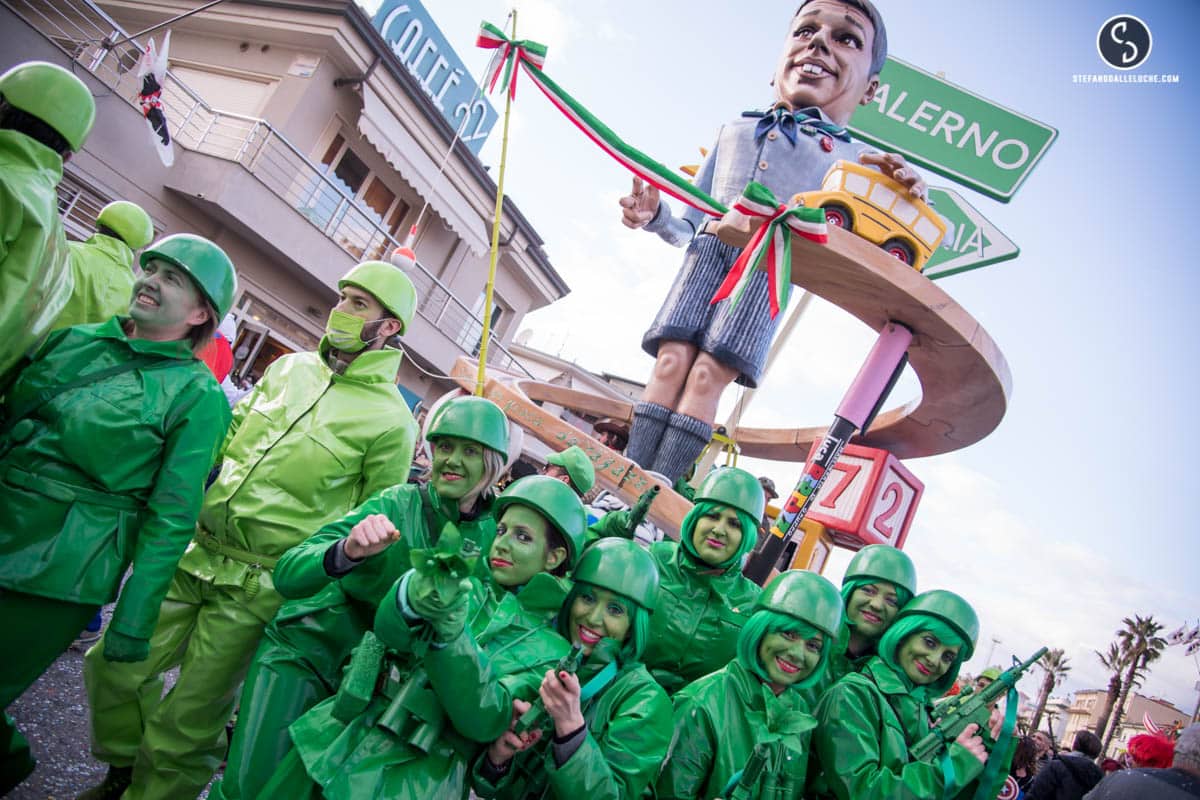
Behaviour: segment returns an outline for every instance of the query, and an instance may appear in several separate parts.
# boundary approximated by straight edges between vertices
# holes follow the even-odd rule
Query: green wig
[[[880,641],[878,651],[880,656],[903,681],[912,688],[914,694],[922,694],[927,698],[935,698],[948,691],[956,679],[969,648],[962,638],[947,624],[941,620],[924,614],[911,614],[895,622],[885,633]],[[901,644],[908,638],[925,632],[930,633],[946,646],[960,648],[957,657],[945,674],[934,683],[924,686],[914,686],[895,659]]]
[[[701,517],[731,507],[710,501],[697,502],[685,517],[681,525],[680,543],[685,553],[693,563],[706,567],[728,571],[735,569],[740,571],[743,559],[751,552],[756,544],[758,522],[741,510],[735,509],[742,528],[742,539],[739,547],[735,554],[725,561],[715,565],[709,565],[701,559],[695,549],[693,538],[695,526]]]
[[[649,638],[650,620],[650,612],[626,596],[613,592],[614,596],[618,598],[625,604],[631,615],[631,621],[629,633],[621,646],[618,657],[622,667],[639,661]],[[573,634],[570,630],[570,611],[578,595],[585,589],[594,591],[597,587],[585,582],[576,582],[568,593],[560,609],[556,623],[557,632],[570,643],[574,641]]]
[[[821,633],[816,627],[787,614],[767,609],[758,609],[741,629],[737,644],[737,659],[743,666],[765,682],[771,681],[758,655],[758,647],[764,637],[771,633],[794,633],[806,641]],[[810,675],[788,687],[790,689],[805,689],[817,683],[823,677],[832,645],[830,638],[822,634],[823,640],[820,659]]]

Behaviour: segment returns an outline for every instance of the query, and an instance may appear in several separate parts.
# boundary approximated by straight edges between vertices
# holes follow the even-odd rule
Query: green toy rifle
[[[530,730],[541,726],[546,715],[545,705],[539,696],[530,707],[516,722],[513,729],[516,734],[524,734]],[[561,658],[555,668],[556,675],[560,672],[576,673],[583,659],[582,645],[574,644],[568,653]]]
[[[757,795],[757,784],[766,765],[768,754],[768,748],[766,744],[760,743],[755,745],[751,755],[742,771],[733,777],[723,793],[724,800],[749,800]]]
[[[981,731],[985,730],[992,705],[1014,688],[1017,682],[1048,650],[1044,646],[1027,660],[1011,667],[1000,675],[993,683],[975,692],[969,685],[938,709],[942,714],[929,733],[910,748],[910,754],[914,760],[927,761],[955,739],[969,723],[980,724]]]
[[[632,507],[611,512],[615,519],[620,520],[619,524],[621,531],[621,535],[625,538],[633,538],[639,525],[644,521],[653,502],[661,490],[660,485],[654,485],[640,496]]]

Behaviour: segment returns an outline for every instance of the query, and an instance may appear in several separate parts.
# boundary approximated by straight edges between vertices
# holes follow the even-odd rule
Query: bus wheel
[[[909,265],[913,264],[915,257],[911,247],[905,241],[898,239],[890,239],[881,246],[888,254]]]
[[[830,225],[848,230],[852,229],[849,210],[843,206],[836,204],[829,204],[822,207],[825,212],[827,226]]]

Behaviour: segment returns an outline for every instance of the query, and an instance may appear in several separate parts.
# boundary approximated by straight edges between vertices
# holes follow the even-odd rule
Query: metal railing
[[[379,216],[356,201],[352,193],[301,152],[266,120],[216,109],[169,71],[162,87],[162,103],[176,143],[188,150],[237,163],[355,259],[385,258],[401,243],[383,227]],[[90,0],[0,0],[136,109],[140,85],[135,76],[142,45],[133,41],[114,49],[104,48],[104,42],[122,39],[128,34],[108,15]],[[470,356],[482,328],[482,319],[458,299],[438,278],[419,263],[409,274],[420,297],[417,312]],[[497,339],[489,343],[489,365],[534,377]]]

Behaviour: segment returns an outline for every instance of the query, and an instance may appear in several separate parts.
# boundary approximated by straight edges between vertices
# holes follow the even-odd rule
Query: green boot
[[[131,784],[133,770],[133,766],[121,767],[110,765],[103,781],[98,785],[86,790],[77,796],[75,800],[117,800]]]

